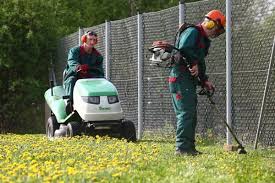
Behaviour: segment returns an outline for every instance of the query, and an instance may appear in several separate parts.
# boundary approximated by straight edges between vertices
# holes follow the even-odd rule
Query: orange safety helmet
[[[224,14],[221,11],[217,10],[213,10],[211,11],[205,15],[205,17],[216,22],[219,25],[223,27],[221,28],[225,28],[226,26],[226,18]]]

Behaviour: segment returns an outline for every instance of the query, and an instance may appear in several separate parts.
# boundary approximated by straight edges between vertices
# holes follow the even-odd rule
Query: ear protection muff
[[[81,40],[82,43],[86,43],[87,39],[87,34],[83,34],[85,35],[82,35]]]
[[[209,29],[213,29],[214,28],[216,24],[213,20],[209,20],[209,21],[205,23],[206,28]]]

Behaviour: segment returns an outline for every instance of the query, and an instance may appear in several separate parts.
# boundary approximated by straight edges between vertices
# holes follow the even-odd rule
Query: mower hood
[[[107,80],[102,78],[103,79],[98,79],[81,79],[77,80],[76,85],[75,83],[75,88],[81,97],[82,96],[117,96],[118,94],[117,90],[113,84]]]

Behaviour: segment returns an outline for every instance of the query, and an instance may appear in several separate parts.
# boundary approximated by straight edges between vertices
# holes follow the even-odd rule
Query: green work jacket
[[[179,49],[180,49],[181,55],[183,55],[186,59],[188,64],[193,65],[198,64],[199,73],[198,77],[201,82],[207,81],[208,77],[206,74],[205,56],[206,57],[207,56],[211,41],[209,40],[204,31],[200,25],[196,26],[193,26],[186,29],[180,34],[175,42],[175,47]],[[171,68],[170,77],[178,77],[184,72],[189,72],[187,68],[181,68],[185,66],[178,64]]]
[[[103,58],[101,54],[94,48],[93,47],[93,51],[90,54],[85,52],[84,47],[82,46],[76,46],[78,47],[71,48],[68,54],[67,67],[66,65],[65,71],[64,80],[72,76],[76,76],[77,74],[77,66],[80,65],[84,64],[88,64],[89,68],[89,70],[88,72],[92,79],[93,78],[102,78],[104,77]]]

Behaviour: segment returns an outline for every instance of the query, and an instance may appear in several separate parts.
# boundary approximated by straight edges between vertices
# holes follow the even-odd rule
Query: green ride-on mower
[[[68,111],[67,104],[70,96],[66,96],[63,86],[53,86],[53,82],[51,82],[51,87],[45,93],[45,99],[51,111],[51,114],[46,123],[46,134],[48,138],[59,137],[71,137],[82,134],[89,135],[107,135],[113,137],[123,138],[129,141],[136,141],[136,130],[133,122],[123,118],[123,113],[119,99],[118,92],[115,86],[109,81],[103,78],[90,78],[88,79],[78,79],[74,87],[73,98],[73,107]]]

